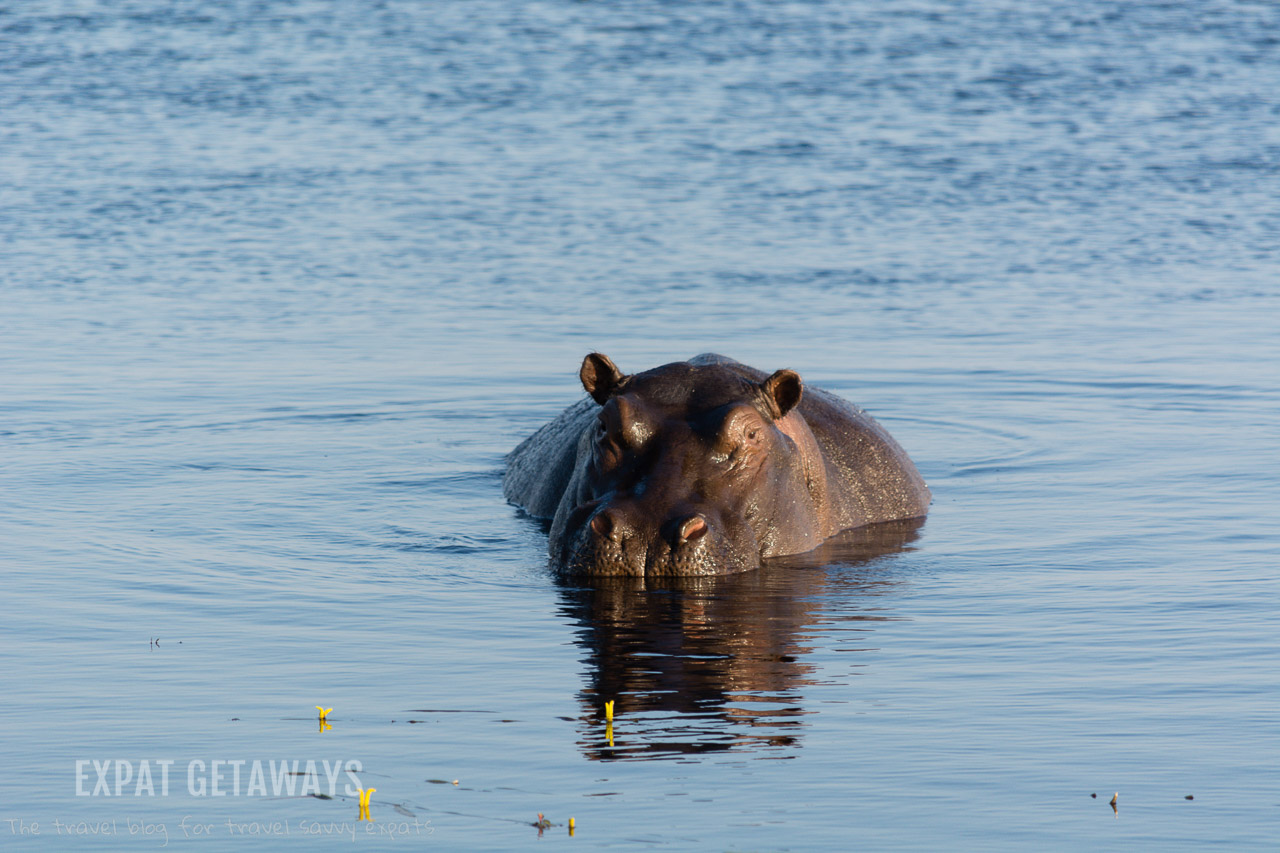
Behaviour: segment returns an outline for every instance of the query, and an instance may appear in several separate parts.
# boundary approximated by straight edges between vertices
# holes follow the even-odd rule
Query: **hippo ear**
[[[600,353],[591,353],[585,357],[580,372],[580,376],[583,386],[596,402],[603,405],[625,377],[608,357]]]
[[[803,384],[799,375],[791,370],[783,369],[775,372],[762,383],[762,388],[766,404],[772,411],[773,417],[778,418],[783,417],[800,402],[803,390]]]

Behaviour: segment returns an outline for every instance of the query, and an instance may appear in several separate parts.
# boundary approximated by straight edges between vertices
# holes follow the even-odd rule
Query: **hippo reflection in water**
[[[587,679],[580,692],[579,747],[588,758],[600,760],[665,758],[731,751],[764,750],[772,757],[791,757],[801,748],[810,715],[822,710],[810,704],[810,687],[847,678],[876,658],[868,647],[883,644],[870,638],[880,623],[896,619],[895,601],[906,582],[894,568],[895,555],[910,551],[922,519],[874,524],[840,534],[809,553],[767,560],[758,571],[721,576],[596,578],[587,583],[566,576],[559,577],[561,612],[575,623],[574,640],[582,650]],[[608,741],[604,702],[615,701],[616,740]],[[819,663],[809,657],[814,648],[844,652]]]
[[[549,546],[554,563],[569,573],[592,576],[672,576],[729,574],[758,567],[763,559],[808,552],[841,531],[879,522],[917,518],[925,515],[931,495],[912,462],[888,433],[859,408],[817,388],[805,388],[796,372],[784,369],[769,375],[722,356],[707,354],[626,376],[606,356],[594,352],[585,358],[579,375],[590,397],[572,406],[517,447],[508,457],[503,489],[507,499],[550,524]]]

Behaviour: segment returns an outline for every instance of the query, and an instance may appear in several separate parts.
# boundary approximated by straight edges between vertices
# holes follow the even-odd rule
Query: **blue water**
[[[6,849],[522,849],[539,838],[560,848],[778,850],[1273,849],[1280,831],[1280,333],[1280,7],[1252,3],[624,2],[67,2],[0,6],[0,759],[0,836]],[[649,589],[565,584],[547,570],[543,529],[501,499],[502,455],[580,394],[577,365],[594,349],[631,371],[713,350],[769,371],[783,366],[868,408],[913,456],[936,497],[928,521],[884,548],[857,544],[739,577]],[[359,762],[373,822],[358,822],[357,796],[192,795],[186,774],[210,786],[212,762]],[[115,769],[173,761],[170,792],[138,795],[136,778],[103,795],[87,762]],[[602,707],[617,702],[611,746]],[[314,706],[333,707],[323,732]]]

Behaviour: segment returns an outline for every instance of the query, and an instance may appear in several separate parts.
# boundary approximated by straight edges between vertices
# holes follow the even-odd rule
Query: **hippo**
[[[521,443],[508,456],[503,482],[504,496],[533,517],[549,522],[549,548],[553,565],[570,575],[652,577],[729,574],[758,568],[764,559],[809,552],[840,532],[880,522],[924,517],[932,497],[924,481],[899,444],[863,410],[831,394],[805,385],[795,371],[784,369],[768,374],[714,353],[625,376],[607,356],[597,352],[585,356],[579,376],[588,395]]]

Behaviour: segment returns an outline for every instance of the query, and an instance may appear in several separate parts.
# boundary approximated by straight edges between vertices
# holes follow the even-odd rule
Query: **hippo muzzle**
[[[734,541],[716,513],[677,510],[662,522],[656,521],[666,513],[650,514],[642,503],[633,499],[613,497],[578,507],[570,527],[574,532],[564,539],[560,563],[571,573],[604,576],[678,576],[723,574],[752,568],[756,564],[754,542]]]

